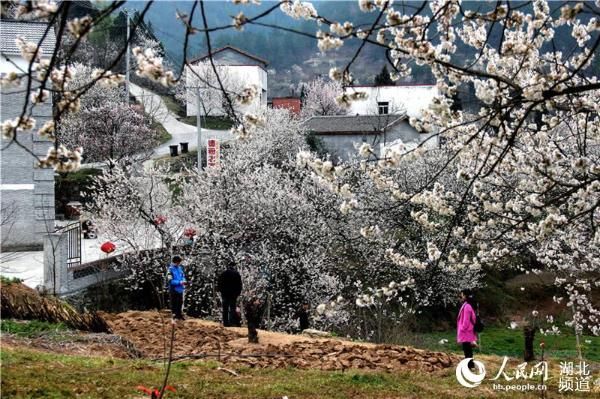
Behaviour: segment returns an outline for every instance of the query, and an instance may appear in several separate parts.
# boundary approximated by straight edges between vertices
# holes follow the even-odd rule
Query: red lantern
[[[186,228],[183,233],[184,236],[190,238],[190,239],[194,237],[196,234],[197,233],[195,229],[191,227],[187,228]]]
[[[104,253],[108,254],[114,252],[116,248],[116,245],[113,243],[109,241],[103,243],[100,248]]]
[[[160,215],[156,217],[154,221],[156,225],[160,225],[165,223],[167,220],[166,216]]]

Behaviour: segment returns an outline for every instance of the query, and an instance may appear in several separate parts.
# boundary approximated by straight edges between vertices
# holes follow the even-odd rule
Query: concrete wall
[[[427,108],[432,100],[438,93],[437,87],[428,85],[416,85],[414,86],[356,86],[347,88],[346,92],[350,93],[357,92],[366,92],[368,97],[366,99],[358,101],[353,101],[348,112],[349,115],[374,115],[378,114],[378,102],[389,102],[389,113],[401,114],[404,110],[408,116],[419,118],[421,115],[421,110]]]
[[[69,295],[82,290],[90,286],[122,277],[127,273],[115,270],[115,267],[118,263],[118,257],[114,257],[106,258],[69,268],[67,263],[68,259],[68,244],[66,235],[59,233],[54,233],[44,236],[44,274],[43,285],[46,292],[59,295]]]
[[[52,231],[54,223],[54,169],[42,169],[36,167],[37,160],[29,151],[40,157],[45,156],[52,142],[37,135],[37,129],[31,131],[21,132],[17,134],[18,145],[2,138],[0,144],[2,150],[0,155],[1,161],[0,183],[2,222],[0,229],[2,251],[37,250],[42,248],[42,235]],[[0,120],[12,119],[18,117],[21,113],[25,96],[24,90],[26,86],[24,82],[19,88],[2,89],[1,96]],[[35,106],[32,111],[32,115],[36,120],[36,128],[40,127],[48,120],[52,119],[52,108],[51,103]],[[4,60],[2,68],[7,68]]]
[[[334,160],[348,161],[358,156],[358,149],[363,143],[367,143],[371,145],[378,156],[382,153],[383,147],[399,140],[406,144],[410,143],[419,144],[431,135],[418,133],[405,119],[383,133],[377,134],[370,133],[360,134],[317,134],[317,136],[323,143],[328,152]],[[429,148],[437,146],[437,140],[429,140],[427,144]]]

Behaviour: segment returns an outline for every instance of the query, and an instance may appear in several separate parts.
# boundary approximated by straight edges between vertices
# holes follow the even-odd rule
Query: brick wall
[[[285,108],[291,111],[295,115],[299,115],[301,110],[301,100],[298,98],[272,98],[272,104],[273,108]]]

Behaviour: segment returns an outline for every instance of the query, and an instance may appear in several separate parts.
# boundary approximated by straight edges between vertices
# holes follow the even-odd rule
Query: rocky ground
[[[363,369],[372,370],[410,370],[433,371],[450,367],[459,359],[454,355],[399,346],[356,343],[339,339],[314,338],[298,335],[259,331],[260,344],[248,344],[245,328],[224,328],[216,323],[195,319],[189,319],[175,324],[174,350],[173,355],[175,359],[194,358],[207,358],[217,360],[225,364],[267,368],[295,367],[328,370]],[[166,356],[172,325],[167,313],[131,311],[122,314],[103,314],[113,332],[132,344],[144,357],[161,358]]]
[[[431,372],[450,367],[459,360],[456,355],[391,345],[378,345],[353,342],[336,338],[315,338],[303,335],[294,335],[259,330],[260,344],[248,344],[246,328],[225,328],[214,322],[190,318],[173,324],[168,311],[130,311],[118,314],[102,313],[80,313],[60,300],[39,295],[36,291],[18,283],[2,285],[2,295],[1,318],[6,319],[25,320],[39,320],[67,325],[71,330],[50,332],[26,337],[4,332],[2,339],[2,347],[25,346],[51,352],[91,356],[102,355],[118,358],[143,358],[160,360],[167,357],[172,335],[174,360],[189,359],[205,359],[216,360],[226,365],[244,365],[256,368],[282,368],[293,367],[305,369],[337,370],[356,369],[385,371],[400,370],[417,370]]]

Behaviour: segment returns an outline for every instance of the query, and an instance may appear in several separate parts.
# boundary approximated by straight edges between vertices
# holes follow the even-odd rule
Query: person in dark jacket
[[[305,302],[304,302],[298,311],[295,313],[294,318],[299,320],[299,324],[300,332],[309,328],[310,326],[310,322],[309,313],[310,307],[309,303]]]
[[[263,303],[258,296],[252,295],[244,304],[244,310],[246,318],[248,331],[248,343],[259,343],[257,329],[259,328],[261,321],[263,309]]]
[[[182,308],[183,308],[183,296],[187,282],[185,276],[183,267],[181,264],[182,258],[178,256],[174,256],[168,270],[167,278],[169,289],[171,308],[173,318],[180,320],[184,320]]]
[[[222,309],[223,325],[226,327],[237,325],[236,318],[236,314],[237,300],[242,290],[242,282],[240,274],[235,268],[235,264],[231,261],[228,265],[226,270],[220,274],[218,281],[218,291],[220,292],[222,301]]]

